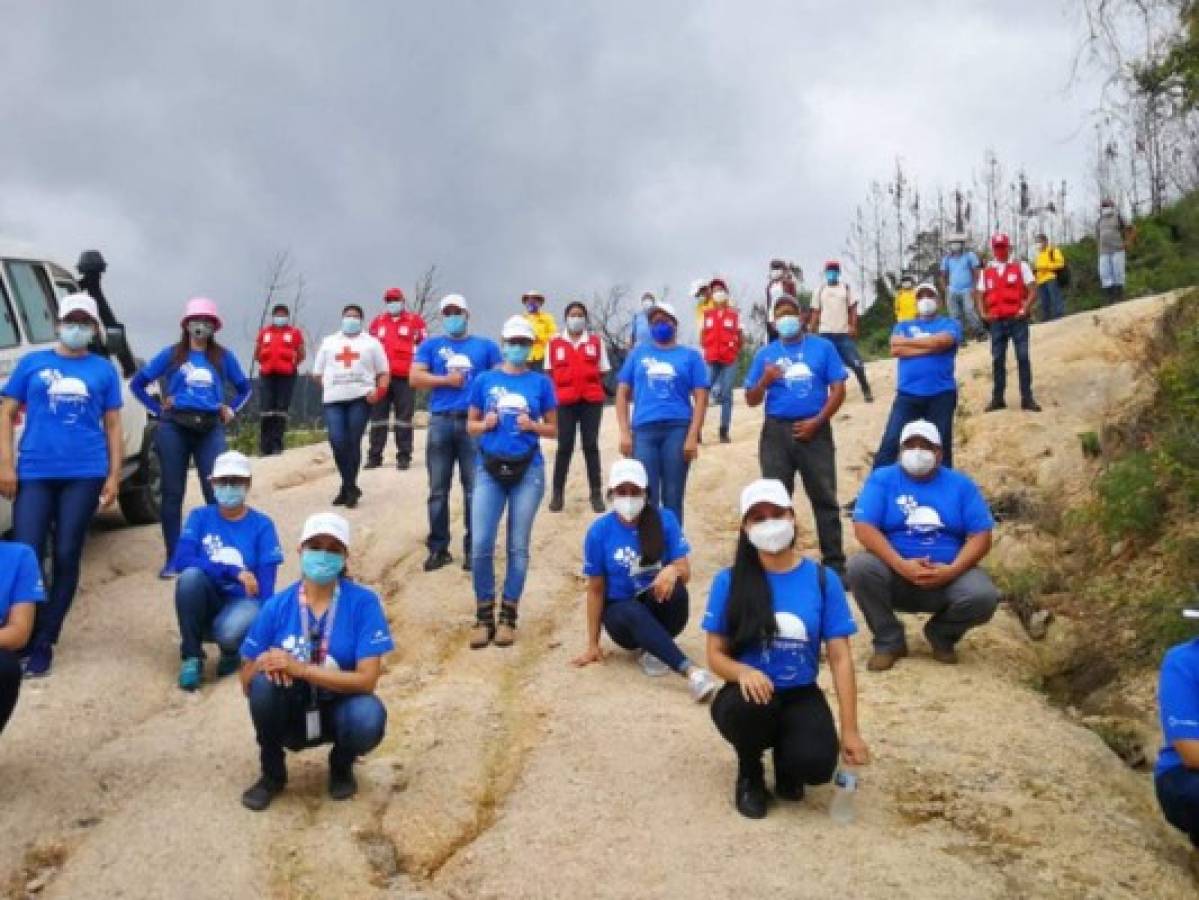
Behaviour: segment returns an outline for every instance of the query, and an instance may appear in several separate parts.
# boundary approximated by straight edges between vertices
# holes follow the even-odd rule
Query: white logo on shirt
[[[186,385],[193,389],[203,389],[212,387],[215,383],[214,375],[210,370],[204,367],[196,366],[189,361],[179,369],[184,376]]]
[[[246,568],[243,555],[236,547],[225,546],[221,537],[215,534],[209,534],[204,536],[201,542],[207,555],[211,562],[218,564],[234,566],[242,569]]]
[[[915,497],[910,495],[900,495],[896,501],[905,514],[905,525],[910,536],[917,538],[922,545],[932,545],[945,526],[937,510],[932,507],[919,504]]]
[[[65,376],[57,369],[44,369],[39,373],[39,377],[47,387],[47,396],[52,414],[61,417],[66,425],[74,424],[84,412],[90,397],[90,393],[85,382],[77,377]]]
[[[642,364],[645,368],[650,389],[658,399],[669,399],[672,393],[673,384],[677,377],[677,371],[671,363],[648,356],[642,359]]]
[[[811,393],[813,386],[813,374],[810,368],[802,358],[795,360],[786,357],[782,357],[775,363],[784,369],[784,379],[788,390],[798,397],[804,397]]]

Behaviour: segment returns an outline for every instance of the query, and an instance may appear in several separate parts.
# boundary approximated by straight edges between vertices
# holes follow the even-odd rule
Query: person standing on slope
[[[825,265],[824,274],[825,282],[816,289],[811,303],[813,314],[810,329],[831,342],[836,348],[845,366],[855,373],[866,402],[872,403],[874,399],[867,378],[864,364],[856,344],[859,316],[859,303],[849,284],[842,281],[840,262],[830,259]]]
[[[641,307],[634,316],[630,329],[630,340],[628,348],[630,351],[644,345],[651,343],[652,339],[649,322],[649,313],[655,302],[655,295],[651,292],[645,292],[641,299]]]
[[[305,358],[306,350],[302,331],[291,324],[289,307],[281,303],[272,308],[270,322],[260,330],[256,340],[254,358],[259,368],[259,390],[260,430],[259,451],[262,456],[278,455],[284,453],[289,411],[299,368]]]
[[[473,379],[501,364],[500,346],[490,339],[468,334],[470,313],[466,298],[457,294],[449,294],[441,299],[439,306],[445,335],[430,338],[419,345],[411,372],[411,382],[414,390],[429,390],[429,424],[427,432],[426,460],[429,482],[428,509],[429,532],[426,544],[429,554],[423,566],[425,572],[434,571],[452,562],[449,505],[449,498],[456,464],[463,494],[463,570],[471,571],[471,510],[475,480],[477,444],[467,428],[470,388]]]
[[[1058,275],[1066,268],[1066,262],[1061,250],[1050,242],[1046,234],[1042,233],[1036,236],[1036,252],[1033,266],[1041,312],[1041,322],[1049,322],[1061,318],[1065,313],[1064,297]]]
[[[415,393],[409,378],[416,349],[427,336],[427,327],[423,318],[416,312],[408,310],[402,289],[395,287],[387,290],[384,296],[385,310],[370,323],[369,332],[383,347],[388,359],[390,376],[388,386],[371,407],[368,452],[365,469],[380,468],[387,441],[389,419],[394,415],[394,431],[397,450],[397,469],[406,470],[410,467],[413,447],[413,418],[415,410]]]
[[[1029,348],[1030,334],[1029,315],[1036,296],[1036,282],[1028,263],[1012,259],[1010,240],[1006,233],[996,233],[992,239],[993,257],[979,275],[976,287],[976,303],[979,314],[990,330],[993,381],[991,401],[986,408],[987,412],[1006,409],[1005,393],[1007,373],[1006,360],[1008,343],[1012,343],[1017,361],[1022,410],[1040,412],[1041,408],[1035,401],[1032,388],[1032,372]]]
[[[1096,224],[1096,235],[1098,254],[1098,272],[1106,304],[1122,301],[1124,295],[1126,268],[1126,243],[1128,228],[1125,221],[1112,200],[1106,198],[1101,201],[1100,214]]]
[[[983,336],[984,327],[976,312],[973,293],[981,265],[979,258],[973,251],[965,249],[965,235],[955,234],[950,237],[947,254],[942,259],[940,267],[942,289],[946,296],[948,313],[961,327],[964,335],[972,338]]]
[[[525,311],[524,317],[533,329],[535,339],[528,362],[528,368],[535,372],[543,372],[545,368],[545,359],[549,341],[557,334],[557,326],[551,314],[543,311],[545,296],[537,291],[529,291],[522,296],[522,301]]]
[[[894,315],[896,323],[901,323],[916,318],[917,314],[916,302],[915,283],[913,276],[906,273],[900,277],[899,286],[894,299]]]
[[[845,399],[847,373],[834,344],[821,337],[805,333],[806,310],[796,298],[786,295],[776,298],[774,313],[779,339],[756,352],[746,377],[746,404],[752,408],[765,403],[765,416],[759,440],[759,465],[764,478],[780,481],[791,496],[797,472],[813,510],[824,565],[841,574],[845,563],[836,476],[836,451],[831,422]]]
[[[701,331],[701,345],[704,359],[708,366],[708,380],[712,390],[708,400],[720,403],[721,413],[719,428],[720,443],[729,443],[732,417],[734,381],[736,377],[743,339],[739,314],[726,290],[718,288],[712,291],[713,306],[704,316]]]

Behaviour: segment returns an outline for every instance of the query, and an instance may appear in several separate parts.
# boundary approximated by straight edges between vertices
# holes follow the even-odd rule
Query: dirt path
[[[186,697],[173,687],[177,647],[170,590],[153,577],[160,545],[154,529],[97,532],[88,548],[84,583],[52,680],[29,686],[0,747],[0,866],[15,897],[32,884],[46,897],[469,897],[826,896],[835,891],[863,897],[1184,897],[1193,895],[1181,842],[1158,821],[1148,778],[1125,769],[1094,735],[1074,725],[1025,685],[1033,650],[1007,612],[966,641],[961,667],[934,665],[917,637],[912,658],[883,676],[860,673],[863,729],[878,760],[865,774],[856,825],[835,829],[827,816],[828,788],[753,824],[731,810],[733,757],[678,679],[646,680],[626,653],[579,673],[567,665],[582,643],[580,548],[589,521],[577,464],[566,513],[540,513],[519,642],[512,651],[464,649],[472,608],[469,578],[456,567],[424,575],[425,475],[420,451],[413,471],[365,473],[356,567],[360,579],[383,588],[399,646],[381,686],[391,717],[385,745],[360,767],[362,793],[349,805],[324,801],[324,753],[292,757],[290,790],[263,816],[243,811],[236,797],[255,775],[255,748],[245,704],[232,681]],[[1077,432],[1095,430],[1105,413],[1135,395],[1138,352],[1160,299],[1035,329],[1033,347],[1042,417],[1011,412],[982,416],[990,358],[980,344],[962,354],[961,466],[981,477],[991,496],[1044,486],[1081,490]],[[698,621],[711,575],[729,560],[739,486],[756,475],[757,414],[738,408],[732,446],[706,446],[689,488],[687,531],[696,550],[693,610],[683,647],[702,659]],[[313,447],[258,464],[255,497],[291,544],[305,515],[326,503],[334,488],[327,452]],[[864,405],[855,388],[836,424],[844,499],[857,488],[887,412],[886,404]],[[1027,526],[1003,525],[995,557],[1018,561]],[[873,364],[878,395],[892,391],[891,363]],[[609,421],[603,447],[615,445]]]

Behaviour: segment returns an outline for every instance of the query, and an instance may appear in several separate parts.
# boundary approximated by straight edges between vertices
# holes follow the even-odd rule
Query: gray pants
[[[969,629],[987,622],[993,617],[999,598],[999,591],[985,572],[977,566],[942,588],[934,590],[922,589],[898,575],[885,563],[871,552],[860,552],[849,559],[848,580],[856,602],[872,633],[876,652],[893,653],[906,648],[905,631],[895,612],[933,613],[923,630],[933,649],[950,650]]]
[[[827,423],[806,443],[794,439],[791,421],[767,418],[760,433],[759,459],[762,478],[781,480],[790,495],[794,492],[795,473],[799,473],[803,486],[813,510],[823,563],[839,573],[843,573],[845,564],[840,513],[837,499],[835,446],[831,426]]]

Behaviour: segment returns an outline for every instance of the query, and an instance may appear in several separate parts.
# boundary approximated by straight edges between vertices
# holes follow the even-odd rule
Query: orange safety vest
[[[554,384],[559,405],[571,405],[581,402],[604,403],[605,395],[600,368],[602,356],[600,338],[592,333],[576,347],[564,336],[555,336],[548,344],[548,357],[551,377]]]
[[[270,325],[260,330],[257,339],[257,357],[261,374],[269,376],[289,376],[297,374],[300,355],[303,345],[303,335],[299,329],[291,325],[281,327]]]
[[[729,365],[736,362],[740,352],[742,340],[739,321],[739,312],[731,307],[714,307],[704,313],[701,340],[705,362]]]

